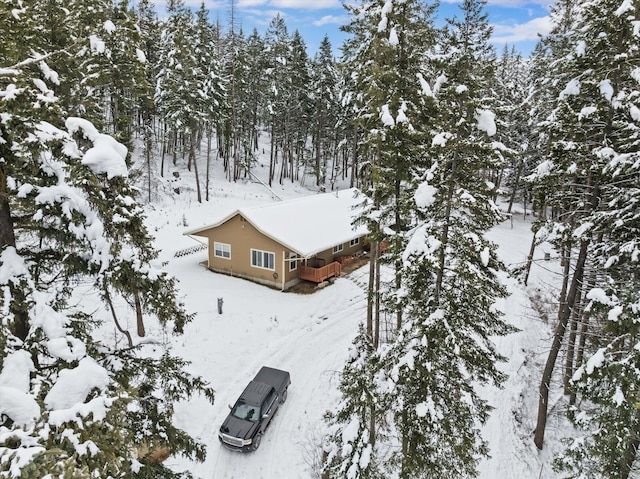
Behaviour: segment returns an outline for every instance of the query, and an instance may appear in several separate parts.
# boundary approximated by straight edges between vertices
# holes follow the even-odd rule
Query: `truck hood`
[[[259,422],[253,422],[237,418],[233,415],[229,415],[220,428],[221,432],[230,436],[238,438],[247,439],[253,437],[255,430],[259,427]]]

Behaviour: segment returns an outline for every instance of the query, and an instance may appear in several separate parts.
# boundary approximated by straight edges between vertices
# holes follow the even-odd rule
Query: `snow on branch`
[[[495,122],[495,115],[492,111],[488,110],[477,110],[476,115],[477,126],[481,130],[486,132],[488,136],[492,136],[496,134],[497,128]]]
[[[93,124],[85,119],[75,117],[71,117],[66,120],[66,126],[71,134],[81,130],[83,135],[93,143],[93,147],[86,151],[82,160],[82,163],[88,166],[97,174],[106,173],[108,179],[118,176],[128,177],[128,169],[126,164],[127,148],[112,137],[104,134],[100,134]]]
[[[51,57],[60,54],[65,54],[71,56],[67,49],[61,49],[42,55],[35,56],[26,60],[17,63],[11,66],[5,67],[0,67],[0,77],[11,77],[16,76],[20,74],[22,69],[29,66],[42,62]]]

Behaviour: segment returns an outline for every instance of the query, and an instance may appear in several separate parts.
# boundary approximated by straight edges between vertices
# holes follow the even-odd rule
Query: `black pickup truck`
[[[254,451],[260,446],[262,436],[281,404],[285,403],[287,396],[287,389],[291,382],[289,372],[267,367],[262,367],[256,376],[247,386],[231,409],[231,411],[220,428],[218,435],[222,444],[229,449],[245,452]]]

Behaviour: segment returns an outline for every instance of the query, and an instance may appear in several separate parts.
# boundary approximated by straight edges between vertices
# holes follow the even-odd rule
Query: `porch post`
[[[286,263],[285,256],[285,252],[283,249],[282,254],[282,287],[281,291],[284,291],[285,287],[285,267]]]

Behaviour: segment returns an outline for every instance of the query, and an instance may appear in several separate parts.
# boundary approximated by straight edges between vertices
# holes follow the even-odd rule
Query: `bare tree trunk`
[[[318,125],[317,123],[315,142],[314,141],[315,147],[315,164],[316,182],[316,186],[320,186],[321,182],[321,140],[320,136],[321,126],[321,119],[318,119]]]
[[[164,172],[165,158],[167,150],[166,129],[166,125],[163,125],[162,149],[162,153],[160,171],[160,176],[164,178]]]
[[[144,337],[146,334],[143,317],[143,314],[140,299],[140,293],[137,289],[134,293],[134,301],[136,316],[137,329],[137,333],[139,337]]]
[[[513,205],[517,191],[520,181],[521,174],[523,169],[524,164],[521,160],[518,162],[518,166],[516,176],[513,187],[511,193],[507,210],[507,213],[511,213]]]
[[[366,324],[367,334],[374,344],[375,346],[374,325],[374,317],[376,290],[375,291],[376,277],[376,265],[378,261],[378,241],[376,238],[370,245],[369,276],[368,284],[367,307],[367,311]]]
[[[526,268],[525,272],[524,283],[525,287],[528,283],[528,280],[530,273],[531,268],[534,255],[536,246],[536,233],[535,231],[531,241],[530,251],[527,260]]]
[[[441,245],[439,249],[439,264],[436,278],[435,293],[435,297],[436,303],[439,303],[443,280],[444,278],[446,251],[448,245],[449,229],[449,225],[451,213],[451,206],[455,185],[453,181],[453,177],[456,173],[456,158],[452,162],[450,174],[451,181],[448,187],[445,214],[444,218],[445,222],[440,240],[441,241]]]
[[[358,177],[358,147],[357,149],[358,141],[358,133],[357,128],[354,132],[352,158],[351,168],[350,187],[352,188],[356,185],[356,181]]]
[[[8,189],[7,176],[5,170],[0,162],[0,251],[4,249],[5,246],[16,246],[16,242],[13,219],[11,214]]]
[[[381,267],[381,263],[380,258],[381,252],[380,248],[382,243],[378,242],[376,243],[377,248],[376,255],[377,257],[375,269],[375,295],[376,293],[375,301],[374,342],[374,346],[377,350],[380,344],[381,328],[381,308],[380,310],[381,300],[380,288],[381,276],[380,271]]]
[[[275,150],[275,140],[274,136],[275,132],[275,127],[272,119],[271,129],[270,152],[269,178],[268,181],[269,186],[271,187],[275,171],[275,157],[277,156],[277,152]]]
[[[584,358],[585,347],[588,334],[589,327],[590,311],[583,308],[581,313],[580,322],[580,328],[578,344],[576,349],[574,365],[581,365]],[[595,269],[592,270],[587,281],[587,285],[584,289],[584,291],[590,291],[596,283],[597,273]],[[576,401],[576,395],[575,391],[570,391],[569,404],[574,405]]]
[[[402,267],[403,269],[401,235],[398,234],[393,236],[393,241],[395,242],[393,255],[395,256],[395,262],[394,266],[395,270],[395,287],[396,291],[400,291],[402,286]],[[395,220],[399,233],[405,229],[402,225],[403,220],[402,213],[400,210],[401,192],[401,182],[396,179],[395,186],[395,203],[394,207],[395,211]],[[403,321],[403,308],[397,305],[396,312],[396,328],[398,331],[401,329]]]
[[[586,283],[580,290],[578,299],[579,307],[574,308],[574,313],[571,318],[571,326],[567,350],[567,355],[565,363],[565,369],[564,382],[565,394],[570,395],[570,405],[575,404],[576,395],[571,389],[570,381],[573,376],[576,367],[582,363],[586,338],[588,330],[589,312],[585,310],[584,297],[585,293],[589,292],[595,286],[597,274],[596,270],[592,268],[589,274]],[[576,348],[576,338],[579,342]],[[580,326],[580,331],[578,339],[578,330]]]
[[[105,299],[109,307],[115,324],[117,329],[126,336],[129,348],[133,348],[133,343],[131,335],[129,331],[121,327],[111,299],[108,290],[107,286],[105,284],[104,291]]]
[[[5,171],[0,163],[0,251],[3,251],[5,247],[16,247],[16,242],[14,224],[10,209],[7,176]],[[14,322],[11,328],[12,332],[18,338],[23,341],[27,338],[29,331],[29,321],[27,311],[22,309],[16,309],[14,305],[21,304],[27,304],[24,290],[20,287],[10,287],[11,293],[14,297],[12,304],[11,311],[14,317]]]
[[[190,155],[190,160],[193,164],[194,169],[196,186],[197,194],[197,201],[202,204],[202,198],[198,172],[197,163],[195,156],[195,132],[193,129],[190,134],[190,150],[189,157]]]
[[[556,360],[558,356],[568,321],[578,295],[579,287],[582,281],[584,272],[584,267],[587,255],[589,242],[588,240],[582,240],[578,256],[569,291],[566,298],[566,303],[560,307],[558,324],[555,331],[551,348],[543,373],[539,391],[538,417],[535,431],[534,432],[534,443],[538,449],[542,449],[544,441],[544,435],[546,427],[548,408],[548,403],[550,384]]]
[[[207,127],[207,144],[206,167],[205,190],[205,200],[209,202],[210,173],[211,165],[211,153],[212,135],[212,131],[211,127]]]

